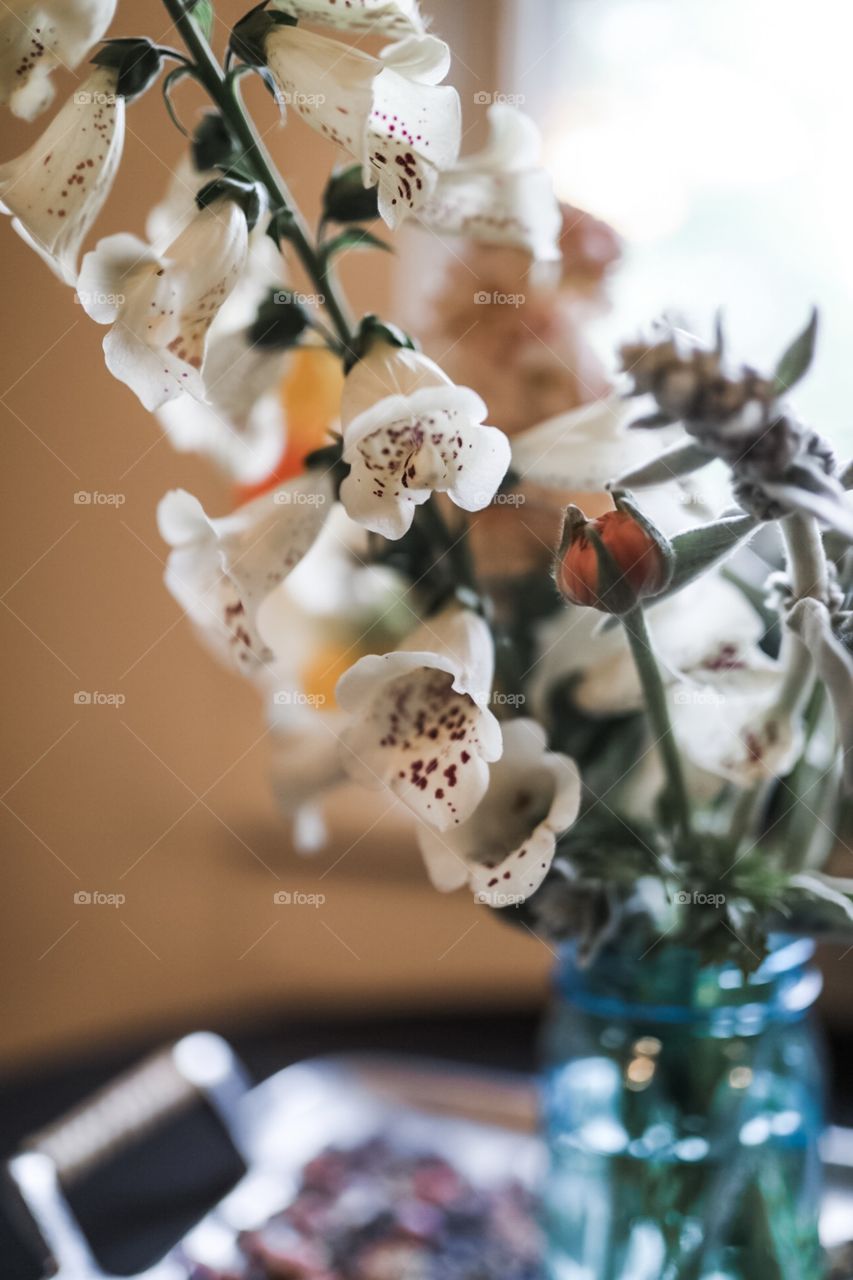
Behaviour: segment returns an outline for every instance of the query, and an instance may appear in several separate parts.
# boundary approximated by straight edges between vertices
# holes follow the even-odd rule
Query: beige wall
[[[0,226],[3,268],[0,355],[4,464],[3,661],[2,826],[5,886],[0,903],[5,1010],[0,1023],[0,1051],[7,1062],[151,1025],[202,1025],[212,1009],[244,1014],[255,1008],[468,999],[476,991],[496,1000],[538,989],[550,958],[539,945],[494,923],[462,896],[442,901],[426,888],[419,861],[399,827],[367,819],[352,801],[343,805],[335,848],[308,865],[290,854],[267,787],[267,742],[259,703],[250,689],[219,669],[198,647],[161,582],[163,551],[154,522],[155,503],[168,487],[184,484],[218,511],[229,501],[226,489],[199,461],[173,454],[130,392],[105,372],[100,349],[102,333],[5,223]],[[121,174],[97,234],[142,229],[145,211],[164,188],[183,141],[166,119],[158,91],[130,107],[128,141]],[[297,123],[280,130],[267,97],[253,93],[269,144],[307,207],[314,203],[332,154]],[[356,256],[345,273],[363,307],[381,308],[390,290],[391,259]],[[155,0],[123,5],[119,31],[176,40]],[[328,900],[323,910],[273,907],[275,888],[308,887],[339,859],[321,887]],[[3,159],[20,153],[40,127],[4,122]],[[127,895],[122,908],[75,906],[73,894],[82,889]],[[76,690],[123,694],[122,707],[74,705]],[[123,495],[123,506],[74,505],[79,490]],[[201,100],[193,88],[178,88],[179,108],[190,121]],[[217,0],[220,16],[238,17],[246,5]],[[479,58],[489,49],[483,22],[474,23]],[[458,23],[460,6],[444,5]]]

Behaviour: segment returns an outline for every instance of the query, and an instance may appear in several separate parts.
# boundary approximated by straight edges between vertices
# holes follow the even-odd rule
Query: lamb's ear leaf
[[[816,670],[826,689],[833,707],[842,754],[845,788],[853,793],[853,655],[833,630],[831,614],[823,603],[813,598],[804,598],[796,603],[788,614],[787,625],[806,645],[812,657]]]
[[[801,333],[796,337],[779,359],[773,374],[774,389],[777,395],[782,395],[797,383],[804,377],[812,363],[815,350],[818,326],[818,309],[813,307],[808,323]]]
[[[670,543],[674,557],[673,573],[668,586],[662,595],[671,596],[723,561],[754,532],[759,522],[752,516],[745,513],[723,517],[711,523],[690,529],[672,537]]]
[[[640,488],[663,483],[691,473],[714,461],[714,455],[695,442],[687,442],[673,446],[655,458],[620,477],[612,487]]]

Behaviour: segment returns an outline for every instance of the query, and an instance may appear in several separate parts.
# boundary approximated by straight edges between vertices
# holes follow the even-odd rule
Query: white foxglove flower
[[[637,416],[636,403],[615,394],[550,419],[512,436],[512,465],[522,481],[575,494],[600,493],[620,475],[644,465],[660,455],[663,445],[688,438],[678,427],[665,432],[628,429]],[[642,508],[663,532],[669,535],[691,525],[711,519],[730,501],[722,469],[712,465],[695,474],[643,489]]]
[[[90,48],[102,38],[112,20],[117,0],[5,0],[0,9],[0,104],[9,104],[14,115],[31,120],[48,106],[54,95],[49,75],[58,67],[74,70]]]
[[[421,223],[439,234],[462,236],[493,245],[504,245],[527,250],[537,264],[558,263],[561,259],[559,241],[563,219],[549,173],[541,166],[541,134],[532,119],[508,104],[493,104],[488,111],[490,137],[483,150],[462,159],[441,174],[433,192],[418,214]]]
[[[453,164],[458,154],[461,127],[459,100],[455,89],[440,84],[449,67],[448,47],[434,37],[410,38],[387,47],[379,58],[299,27],[283,26],[273,28],[264,40],[267,59],[283,104],[297,111],[310,125],[345,150],[362,165],[364,186],[378,185],[379,213],[391,228],[425,204],[435,186],[440,172]]]
[[[77,291],[86,312],[99,323],[113,326],[104,341],[107,368],[121,381],[129,385],[149,411],[184,392],[204,398],[203,366],[209,328],[245,268],[248,248],[247,216],[234,200],[222,198],[198,211],[162,256],[138,238],[124,233],[108,237],[83,259]]]
[[[216,520],[208,517],[198,499],[182,490],[171,491],[159,503],[158,522],[162,537],[173,547],[166,570],[166,585],[216,652],[233,660],[238,667],[248,671],[275,658],[258,631],[258,610],[312,546],[331,508],[334,486],[326,473],[311,470],[304,475]]]
[[[58,276],[70,285],[76,282],[79,251],[108,197],[120,163],[125,133],[125,98],[116,94],[117,70],[103,67],[96,68],[58,113],[38,141],[16,159],[0,166],[0,210],[13,216],[13,228],[46,260]]]
[[[670,711],[674,733],[682,750],[692,763],[705,771],[746,789],[764,780],[785,775],[799,756],[802,746],[802,733],[797,718],[777,704],[782,685],[783,671],[780,665],[764,658],[742,668],[696,671],[693,679],[670,690]]]
[[[479,511],[490,504],[511,462],[509,441],[499,429],[482,425],[487,411],[483,401],[471,389],[456,386],[433,361],[419,353],[377,339],[346,378],[341,409],[345,459],[352,469],[341,486],[340,497],[350,517],[368,529],[392,539],[400,538],[412,524],[415,507],[427,501],[433,492],[445,492],[463,511]]]
[[[682,679],[701,680],[705,674],[760,667],[769,662],[757,649],[764,630],[762,620],[740,591],[718,574],[709,574],[668,598],[647,607],[645,613],[663,678],[677,690]],[[552,688],[572,679],[571,700],[585,715],[610,716],[639,710],[644,706],[643,692],[622,626],[602,626],[602,613],[592,608],[570,607],[549,617],[537,630],[538,656],[531,673],[529,693],[533,705],[544,713]]]
[[[491,768],[488,789],[479,806],[465,822],[442,834],[426,827],[418,827],[417,837],[432,883],[441,891],[453,891],[468,883],[478,901],[498,908],[523,902],[540,886],[552,863],[558,838],[577,818],[581,797],[581,781],[576,765],[569,757],[547,751],[544,730],[532,719],[517,719],[503,725],[504,756]]]
[[[453,606],[420,626],[401,649],[387,654],[364,656],[340,678],[336,691],[338,705],[352,717],[342,736],[344,767],[353,779],[374,790],[386,786],[422,820],[442,831],[467,821],[489,787],[489,764],[500,758],[502,748],[501,727],[488,706],[493,676],[494,650],[491,634],[482,617]]]
[[[307,0],[273,0],[272,8],[304,22],[332,27],[347,32],[362,32],[397,38],[424,34],[425,26],[416,0]]]

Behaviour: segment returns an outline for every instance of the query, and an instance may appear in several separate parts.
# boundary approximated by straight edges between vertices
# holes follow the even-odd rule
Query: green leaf
[[[774,388],[777,395],[782,395],[803,378],[810,366],[814,356],[818,325],[818,308],[813,308],[809,321],[804,330],[798,335],[779,359],[773,374]]]
[[[215,20],[215,14],[213,0],[196,0],[191,9],[191,15],[207,41],[211,41]]]
[[[240,149],[226,121],[219,111],[209,110],[204,113],[193,134],[191,151],[194,167],[201,172],[216,169],[228,169],[235,158],[240,155]]]
[[[853,900],[849,895],[853,890],[853,882],[815,872],[813,873],[801,873],[791,876],[789,883],[791,887],[799,889],[809,896],[820,899],[837,907],[847,922],[853,923]]]
[[[674,558],[673,574],[668,587],[657,599],[673,595],[729,556],[757,528],[758,522],[752,515],[743,514],[725,517],[713,523],[688,530],[673,537],[670,542]]]
[[[354,164],[333,172],[327,184],[323,198],[323,220],[342,223],[359,222],[378,218],[378,190],[376,186],[365,188],[363,180],[363,170],[361,164]]]
[[[805,598],[796,602],[788,614],[787,625],[804,643],[812,656],[816,671],[825,686],[834,710],[844,766],[845,786],[853,794],[853,657],[833,630],[831,613],[824,603],[812,598]]]
[[[325,268],[336,256],[353,249],[377,248],[389,252],[393,251],[389,245],[362,227],[354,227],[343,232],[324,244],[320,252],[323,267]]]
[[[618,487],[640,488],[667,482],[698,470],[714,460],[715,456],[693,441],[673,446],[657,457],[620,477],[614,484]]]

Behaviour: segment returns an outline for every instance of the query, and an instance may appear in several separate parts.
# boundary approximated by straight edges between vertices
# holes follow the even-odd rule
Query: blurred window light
[[[847,61],[853,33],[853,6],[831,0],[717,0],[510,0],[504,47],[504,79],[544,129],[546,154],[560,196],[609,220],[628,241],[627,261],[613,289],[614,308],[599,334],[609,345],[666,308],[707,336],[714,310],[722,305],[733,349],[755,363],[771,361],[801,326],[813,301],[822,309],[823,329],[815,372],[796,397],[803,413],[848,449],[853,443],[853,414],[847,405],[853,390],[853,306],[853,238],[850,215],[853,180],[848,141],[853,115],[853,82]]]

